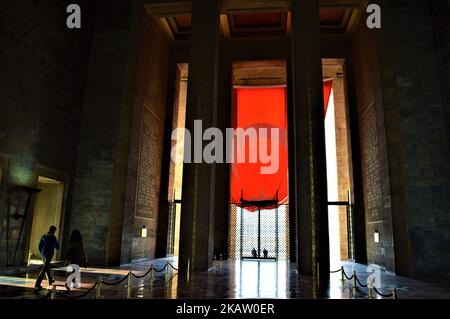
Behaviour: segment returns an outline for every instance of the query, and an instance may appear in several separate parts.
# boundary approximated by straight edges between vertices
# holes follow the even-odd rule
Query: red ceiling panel
[[[242,13],[233,15],[234,20],[236,28],[254,28],[279,27],[282,23],[282,19],[283,15],[279,11],[274,13]]]
[[[178,16],[174,18],[175,21],[180,32],[181,31],[189,31],[191,27],[191,16],[189,15],[185,15],[187,16]]]
[[[322,25],[340,25],[341,22],[345,11],[344,9],[321,9],[320,12],[320,20]]]

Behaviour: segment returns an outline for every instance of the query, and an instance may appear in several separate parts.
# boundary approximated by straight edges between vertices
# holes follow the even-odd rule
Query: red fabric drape
[[[268,147],[268,155],[272,154],[271,145],[278,149],[279,159],[279,169],[273,174],[261,174],[260,170],[262,166],[269,166],[269,164],[264,164],[260,161],[258,148],[258,157],[256,163],[249,163],[249,139],[246,140],[245,154],[246,163],[236,163],[237,155],[237,146],[235,142],[234,149],[235,152],[234,157],[235,161],[232,165],[231,178],[231,202],[239,205],[242,194],[243,199],[247,201],[254,201],[275,200],[278,192],[278,199],[279,203],[287,203],[287,166],[288,162],[287,153],[287,127],[286,104],[286,88],[282,87],[276,88],[238,88],[234,90],[235,98],[235,106],[233,123],[235,127],[244,129],[254,128],[258,134],[256,138],[258,146],[262,143],[267,143]],[[263,140],[259,138],[259,130],[266,127],[268,134],[268,140]],[[279,128],[279,140],[273,138],[270,134],[272,128]]]
[[[246,140],[245,154],[246,163],[236,163],[238,149],[235,142],[234,147],[234,161],[231,167],[231,202],[240,205],[241,198],[247,201],[257,201],[278,200],[278,204],[288,204],[288,147],[287,126],[286,87],[262,88],[234,88],[233,128],[254,128],[258,133],[261,128],[266,128],[269,134],[271,128],[279,128],[279,140],[274,139],[269,135],[267,141],[261,140],[257,134],[257,144],[267,142],[269,149],[269,154],[273,154],[270,148],[272,142],[274,147],[278,150],[279,158],[279,169],[273,174],[261,174],[261,167],[269,165],[260,162],[259,153],[256,163],[249,163],[249,139]],[[324,81],[324,97],[325,115],[331,93],[332,81]]]
[[[333,80],[331,79],[329,80],[324,80],[323,83],[324,101],[324,113],[326,117],[327,111],[327,110],[331,93]]]

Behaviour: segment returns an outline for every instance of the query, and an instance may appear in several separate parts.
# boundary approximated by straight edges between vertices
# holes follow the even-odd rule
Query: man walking
[[[51,285],[56,281],[52,277],[50,271],[50,267],[51,261],[53,257],[55,249],[59,250],[60,246],[55,235],[56,230],[57,230],[55,226],[51,226],[48,233],[42,236],[39,245],[39,251],[43,259],[43,267],[39,275],[35,284],[35,289],[39,291],[42,290],[41,283],[46,274],[49,285]]]

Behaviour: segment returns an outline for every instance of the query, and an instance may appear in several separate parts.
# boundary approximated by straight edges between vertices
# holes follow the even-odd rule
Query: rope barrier
[[[103,283],[108,286],[112,286],[117,285],[121,283],[127,279],[128,277],[128,275],[125,276],[119,280],[118,280],[114,282],[110,282],[102,280],[102,284]]]
[[[168,264],[173,270],[178,271],[180,270],[176,268],[172,265],[173,264],[168,263]]]
[[[155,272],[159,272],[157,273],[161,272],[165,271],[165,270],[167,266],[167,263],[162,269],[158,270],[157,268],[153,268]]]
[[[130,269],[129,273],[120,279],[112,282],[106,281],[99,277],[93,286],[92,286],[86,291],[80,295],[72,296],[73,291],[69,291],[63,292],[56,290],[56,286],[53,287],[51,291],[46,294],[43,298],[50,297],[55,300],[57,295],[65,298],[72,299],[76,299],[84,297],[97,288],[96,293],[96,299],[101,298],[101,285],[102,283],[108,286],[113,286],[118,285],[128,279],[128,284],[122,287],[127,288],[127,297],[131,298],[131,288],[137,288],[137,289],[145,287],[146,285],[135,287],[132,284],[132,277],[138,279],[142,279],[150,274],[153,281],[153,271],[160,273],[165,271],[166,283],[169,279],[169,267],[176,271],[180,271],[167,261],[164,267],[158,270],[157,268],[152,265],[149,270],[142,275],[135,275]],[[189,264],[188,266],[188,277],[189,275]],[[171,277],[170,280],[172,280],[174,276]]]
[[[131,274],[134,278],[139,279],[145,278],[148,274],[154,270],[153,265],[146,273],[140,276],[135,274],[131,272]]]
[[[342,267],[341,269],[339,269],[335,271],[330,271],[330,273],[337,273],[342,271]]]
[[[343,266],[342,265],[341,269],[334,271],[330,271],[330,273],[336,273],[341,272],[342,276],[342,280],[344,281],[344,276],[348,281],[353,280],[353,293],[356,294],[357,284],[363,288],[368,288],[368,298],[371,299],[373,298],[373,291],[380,296],[384,298],[389,298],[398,299],[397,291],[396,288],[393,288],[391,293],[389,294],[384,294],[368,283],[363,285],[357,276],[357,275],[355,271],[353,271],[353,273],[351,277],[348,276],[345,271]]]
[[[389,294],[384,294],[379,291],[379,289],[378,291],[376,287],[371,288],[379,295],[382,297],[386,298],[390,298],[393,297],[393,293],[392,292]]]
[[[71,291],[63,292],[57,291],[57,294],[65,298],[72,299],[78,299],[84,297],[94,290],[99,284],[101,280],[97,280],[95,284],[85,292],[79,295],[73,296],[70,295]]]
[[[139,279],[145,278],[149,274],[153,274],[153,271],[160,273],[166,270],[166,283],[168,280],[168,273],[169,267],[176,271],[180,270],[176,268],[168,261],[167,261],[164,267],[159,270],[152,265],[149,270],[142,275],[136,275],[130,270],[128,274],[116,281],[112,282],[105,281],[100,277],[88,290],[81,294],[74,296],[71,295],[72,291],[63,292],[57,291],[56,286],[53,286],[51,291],[41,298],[47,298],[56,299],[56,295],[70,299],[76,299],[84,297],[97,288],[96,293],[96,299],[101,298],[101,285],[102,283],[108,286],[113,286],[118,285],[128,279],[128,284],[123,287],[127,288],[127,297],[131,299],[131,288],[141,289],[149,285],[143,285],[135,287],[132,284],[132,277]],[[367,284],[362,284],[354,270],[351,277],[348,276],[345,271],[343,265],[340,270],[330,271],[330,273],[337,273],[341,272],[342,276],[342,280],[344,280],[344,276],[347,280],[353,280],[353,293],[356,294],[357,284],[364,288],[368,288],[368,298],[372,299],[373,295],[372,291],[384,298],[389,298],[398,299],[397,291],[395,287],[390,294],[384,294],[371,285]],[[188,274],[188,282],[190,273],[189,269],[190,267],[190,261],[189,259],[187,272]],[[153,276],[150,277],[153,281]],[[173,279],[173,275],[170,279]]]
[[[366,284],[365,285],[361,283],[357,276],[356,277],[355,276],[356,280],[361,287],[366,288],[369,286]]]
[[[350,277],[348,277],[344,269],[342,267],[342,271],[344,276],[347,280],[352,280],[353,279],[353,275]]]

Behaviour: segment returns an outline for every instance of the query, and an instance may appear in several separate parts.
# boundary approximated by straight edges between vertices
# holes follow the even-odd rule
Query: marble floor
[[[216,261],[213,268],[207,272],[191,273],[188,280],[187,276],[169,267],[170,271],[154,272],[141,279],[134,278],[131,293],[132,298],[216,298],[245,299],[260,298],[264,299],[313,298],[312,277],[299,275],[294,264],[285,262],[246,260],[244,261]],[[360,283],[365,284],[369,276],[375,278],[375,285],[382,294],[390,294],[394,287],[400,299],[422,298],[429,299],[450,299],[450,280],[431,280],[421,281],[393,275],[374,266],[367,266],[354,263],[344,262],[342,265],[349,278],[355,270]],[[145,274],[151,265],[160,270],[166,265],[166,258],[156,260],[146,260],[115,268],[92,268],[82,269],[82,287],[78,289],[73,289],[68,294],[64,286],[65,279],[68,274],[64,272],[64,268],[54,268],[58,293],[57,298],[77,297],[86,292],[96,281],[100,275],[104,281],[116,282],[128,275],[130,268],[137,276]],[[40,268],[35,265],[25,272],[17,273],[0,273],[0,298],[38,299],[50,297],[50,287],[43,282],[44,290],[38,293],[34,292],[33,287]],[[354,293],[351,280],[341,281],[341,272],[331,274],[329,287],[323,298],[338,299],[367,299],[367,288],[360,287]],[[101,291],[102,297],[110,299],[127,298],[127,279],[122,282],[113,286],[102,284]],[[82,298],[93,299],[97,291],[93,290]],[[177,259],[169,259],[170,263],[177,269]],[[376,299],[383,297],[375,295]]]

